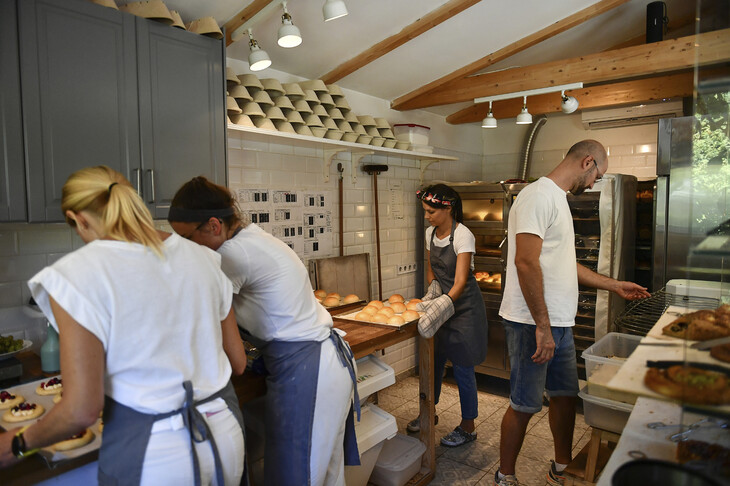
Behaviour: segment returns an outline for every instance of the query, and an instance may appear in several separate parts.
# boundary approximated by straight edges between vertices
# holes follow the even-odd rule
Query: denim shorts
[[[527,413],[536,413],[542,409],[543,391],[547,391],[548,396],[576,396],[579,392],[575,346],[571,327],[552,327],[551,331],[555,342],[555,352],[553,358],[546,363],[536,364],[531,358],[536,350],[535,325],[518,323],[503,319],[505,329],[511,368],[510,375],[510,406],[517,411]]]

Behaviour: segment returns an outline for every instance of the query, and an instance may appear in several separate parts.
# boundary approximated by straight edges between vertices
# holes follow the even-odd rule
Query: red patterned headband
[[[425,191],[419,189],[416,194],[419,199],[426,202],[441,206],[450,207],[456,202],[456,199],[451,197]]]

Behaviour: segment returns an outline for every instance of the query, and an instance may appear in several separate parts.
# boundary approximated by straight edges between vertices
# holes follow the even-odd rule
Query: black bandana
[[[168,215],[167,222],[203,222],[208,220],[212,217],[221,218],[225,218],[235,214],[235,209],[231,207],[215,209],[190,209],[179,207],[170,207]]]

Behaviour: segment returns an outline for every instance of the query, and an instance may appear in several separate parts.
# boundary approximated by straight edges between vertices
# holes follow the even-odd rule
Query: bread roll
[[[353,294],[348,294],[350,295],[345,296],[343,300],[344,303],[347,304],[358,302],[360,299],[357,295]]]
[[[413,298],[409,300],[408,299],[408,303],[421,303],[422,301],[421,299],[417,298]]]
[[[382,309],[384,306],[384,305],[381,301],[377,300],[373,300],[368,303],[369,306],[374,306],[378,309]]]
[[[389,318],[387,323],[393,325],[400,325],[405,324],[405,320],[401,316],[397,315],[395,315]]]
[[[383,314],[388,316],[390,317],[394,315],[395,315],[395,311],[391,308],[389,307],[385,307],[377,312],[380,314]]]
[[[325,290],[319,289],[314,291],[314,295],[320,300],[323,300],[326,296],[327,298],[327,293]]]
[[[372,316],[371,317],[371,322],[384,324],[387,323],[387,322],[390,317],[384,314],[376,314]]]
[[[406,322],[410,322],[414,320],[416,320],[420,318],[420,314],[416,311],[412,310],[407,310],[401,314],[401,316],[405,321]]]
[[[417,299],[413,299],[406,304],[406,309],[409,310],[415,311],[417,310],[417,306],[420,301],[418,302],[414,302],[414,300],[419,300]]]
[[[405,311],[406,311],[406,305],[400,302],[395,302],[390,305],[390,307],[395,313],[399,314]]]
[[[363,312],[369,315],[373,315],[379,311],[379,309],[373,306],[369,305],[362,309],[362,313]]]
[[[341,300],[341,297],[339,293],[333,292],[332,293],[328,293],[326,297],[329,298],[331,297],[334,298],[338,299],[338,301]]]
[[[397,302],[403,303],[405,299],[404,299],[402,295],[398,294],[394,294],[390,296],[388,300],[391,304]]]
[[[323,305],[326,307],[331,307],[338,306],[340,303],[340,299],[335,297],[329,296],[323,300]]]
[[[368,321],[370,320],[371,316],[371,315],[361,311],[356,314],[354,318],[357,320]]]

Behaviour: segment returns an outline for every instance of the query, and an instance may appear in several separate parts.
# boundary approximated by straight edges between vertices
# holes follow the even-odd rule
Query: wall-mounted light
[[[323,16],[325,21],[329,21],[348,15],[348,12],[345,4],[343,0],[326,0],[323,6]]]
[[[526,103],[527,96],[523,96],[523,106],[521,111],[516,118],[516,124],[520,125],[527,124],[532,124],[532,115],[528,111]]]
[[[278,31],[278,45],[285,48],[292,48],[302,44],[302,39],[300,31],[295,25],[293,25],[291,16],[288,12],[287,7],[287,1],[285,0],[282,3],[283,10],[282,23]]]
[[[271,65],[271,61],[266,51],[260,48],[257,41],[253,37],[251,27],[248,30],[250,53],[248,57],[249,63],[249,67],[251,71],[259,71],[265,69]]]
[[[561,90],[561,108],[564,113],[572,113],[576,111],[579,105],[579,103],[575,97],[571,96],[565,96],[565,90]]]
[[[483,120],[482,123],[482,127],[485,128],[497,128],[497,122],[496,118],[494,118],[492,110],[492,101],[489,101],[489,111],[487,115]]]

